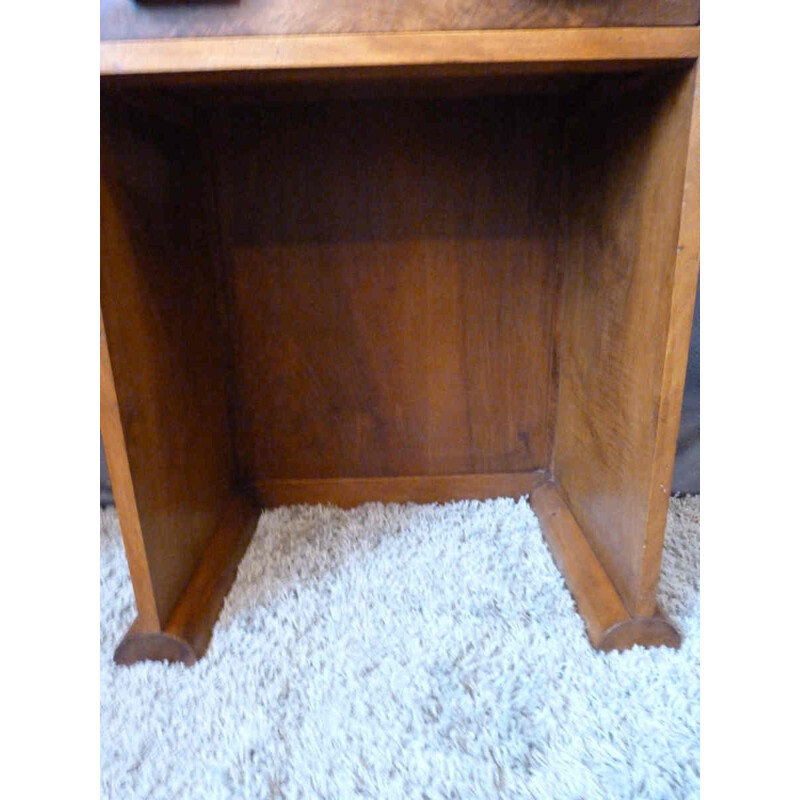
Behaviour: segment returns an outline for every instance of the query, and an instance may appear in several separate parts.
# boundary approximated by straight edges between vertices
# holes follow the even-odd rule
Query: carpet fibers
[[[298,506],[265,512],[230,593],[205,658],[192,668],[154,663],[115,667],[112,652],[136,614],[115,511],[101,511],[101,786],[106,798],[508,798],[569,799],[686,798],[699,796],[699,498],[671,499],[659,600],[685,636],[681,650],[635,648],[625,653],[598,654],[591,649],[572,601],[543,541],[537,519],[526,502],[509,499],[436,505],[365,505],[350,511],[320,506]]]

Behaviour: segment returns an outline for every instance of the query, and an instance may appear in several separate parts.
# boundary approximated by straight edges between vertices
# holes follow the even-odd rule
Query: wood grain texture
[[[130,0],[100,0],[100,30],[102,39],[124,39],[273,34],[342,33],[393,31],[511,28],[538,28],[620,26],[696,25],[699,19],[699,0],[495,0],[489,3],[484,0],[372,0],[357,2],[350,0],[327,0],[323,3],[306,0],[247,0],[211,3],[134,2]]]
[[[547,482],[536,489],[531,496],[531,504],[540,522],[544,536],[555,562],[575,600],[578,611],[585,623],[590,641],[595,647],[601,642],[605,632],[620,622],[631,618],[613,585],[582,533],[578,524],[553,483]]]
[[[660,608],[656,607],[652,616],[631,618],[620,622],[607,631],[597,646],[597,649],[607,652],[615,650],[622,651],[629,649],[635,645],[647,647],[665,646],[676,650],[681,646],[682,638],[680,632],[665,616]]]
[[[568,129],[569,198],[566,210],[562,304],[559,331],[559,394],[553,465],[555,477],[576,520],[630,612],[635,616],[653,615],[667,500],[654,501],[655,490],[668,497],[667,452],[674,451],[680,403],[662,404],[664,385],[677,381],[680,358],[667,365],[670,336],[684,345],[690,334],[691,278],[676,272],[676,254],[694,83],[692,71],[672,73],[627,93],[614,102],[578,115]]]
[[[127,452],[114,379],[101,311],[100,348],[100,422],[107,462],[127,560],[139,616],[137,630],[144,631],[156,631],[159,627],[158,614],[142,532]]]
[[[254,492],[265,507],[306,503],[313,504],[331,504],[344,508],[352,508],[367,502],[420,503],[440,503],[468,499],[483,500],[498,497],[510,497],[517,498],[530,493],[547,478],[545,471],[526,473],[410,476],[349,479],[345,478],[296,480],[282,479],[261,480],[254,486]]]
[[[352,102],[281,106],[230,114],[213,123],[220,133],[218,180],[224,244],[231,277],[238,394],[237,453],[251,480],[453,474],[530,471],[545,465],[548,457],[547,412],[551,335],[554,313],[552,264],[557,217],[549,212],[549,198],[560,176],[550,168],[560,149],[557,119],[537,100],[493,98],[488,100]]]
[[[337,36],[244,44],[215,84],[184,83],[173,59],[160,65],[145,55],[141,85],[105,81],[101,95],[101,283],[104,435],[126,510],[120,509],[140,616],[117,655],[123,661],[162,656],[189,664],[203,651],[261,504],[302,502],[431,501],[532,493],[532,501],[596,648],[677,643],[677,634],[654,606],[697,267],[697,119],[692,66],[698,31],[658,31],[546,31],[351,38],[352,54]],[[451,69],[479,69],[502,57],[554,71],[522,80],[508,72],[465,79]],[[275,83],[241,81],[247,62],[272,72]],[[391,69],[399,63],[420,71],[407,85]],[[182,67],[202,69],[219,67],[194,55]],[[350,61],[389,79],[354,76]],[[324,85],[316,69],[342,78]]]
[[[634,28],[519,30],[427,33],[380,33],[360,34],[160,39],[102,42],[100,49],[101,75],[125,75],[223,72],[338,70],[341,75],[403,68],[424,68],[424,73],[449,72],[468,74],[516,64],[524,66],[526,70],[607,69],[613,64],[697,58],[699,51],[699,28]]]
[[[115,653],[115,663],[125,665],[145,660],[180,662],[190,666],[203,656],[211,639],[213,628],[222,609],[225,597],[235,580],[239,563],[244,555],[257,525],[259,510],[248,497],[236,496],[226,510],[219,525],[207,544],[197,567],[163,629],[159,631],[151,631],[144,626],[138,617]]]
[[[114,655],[114,662],[120,666],[129,666],[142,661],[165,661],[171,663],[181,663],[187,666],[193,666],[197,660],[197,655],[188,643],[180,638],[165,633],[159,630],[153,631],[146,629],[137,618],[116,649]]]
[[[680,634],[656,608],[651,616],[633,619],[554,483],[550,481],[539,485],[532,493],[530,502],[540,522],[545,540],[585,623],[588,637],[594,647],[601,650],[628,649],[634,645],[679,647]]]
[[[204,654],[210,640],[213,628],[224,604],[224,599],[234,582],[240,562],[245,553],[256,527],[260,513],[258,506],[248,497],[240,495],[234,498],[205,549],[199,564],[169,619],[164,632],[188,643],[198,658]]]
[[[643,560],[639,594],[634,606],[638,611],[647,610],[653,601],[659,580],[662,548],[679,430],[698,279],[700,252],[700,108],[699,62],[694,69],[695,81],[690,133],[683,192],[677,252],[672,279],[671,305],[669,315],[652,470],[649,482],[649,508],[645,531]]]
[[[189,141],[163,122],[105,99],[102,104],[101,172],[101,305],[118,400],[120,420],[142,536],[159,622],[163,626],[196,567],[207,542],[229,502],[235,479],[232,439],[228,409],[224,343],[219,319],[216,281],[204,215],[204,199]],[[109,448],[109,461],[115,460],[120,443]]]

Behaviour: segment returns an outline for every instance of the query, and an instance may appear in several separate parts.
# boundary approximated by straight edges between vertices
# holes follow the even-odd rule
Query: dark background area
[[[698,286],[694,315],[682,409],[672,486],[673,493],[700,494],[700,488],[700,292]]]
[[[687,371],[672,487],[672,492],[680,494],[698,494],[700,490],[700,316],[699,302],[700,293],[698,289],[695,307]],[[101,438],[100,457],[100,500],[102,506],[113,502],[105,455]]]

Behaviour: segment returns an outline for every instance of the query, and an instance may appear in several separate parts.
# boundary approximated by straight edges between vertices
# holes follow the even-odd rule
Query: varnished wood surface
[[[685,171],[693,95],[688,65],[620,74],[564,75],[527,85],[531,93],[459,96],[459,79],[415,88],[420,96],[385,98],[381,87],[343,78],[328,97],[280,97],[266,84],[215,86],[161,85],[156,89],[105,84],[102,95],[101,302],[108,346],[109,399],[103,412],[112,426],[109,461],[127,467],[133,535],[130,556],[141,617],[120,650],[120,659],[165,656],[188,663],[203,651],[253,524],[252,507],[295,502],[428,501],[529,493],[596,648],[677,642],[676,634],[654,604],[666,510],[663,492],[671,467],[696,271],[696,148]],[[549,466],[554,482],[538,489]]]
[[[655,606],[655,583],[660,565],[660,543],[666,518],[665,500],[654,505],[654,488],[666,499],[669,489],[666,463],[654,470],[656,459],[669,459],[670,470],[681,403],[663,407],[666,353],[672,324],[680,330],[681,347],[689,340],[692,278],[680,274],[676,285],[676,255],[693,93],[694,74],[685,71],[645,84],[614,102],[580,113],[568,130],[568,199],[565,211],[564,281],[559,332],[559,393],[554,455],[554,475],[579,525],[633,616],[651,616]],[[675,302],[686,307],[673,319],[673,298],[677,286],[680,292]],[[672,363],[668,382],[676,378],[678,364]]]
[[[695,83],[690,135],[684,183],[677,251],[672,280],[671,304],[663,369],[655,447],[649,485],[650,499],[644,546],[639,594],[634,607],[646,611],[654,597],[659,580],[661,557],[680,421],[698,279],[700,250],[700,95],[698,64],[695,68]]]
[[[694,25],[699,21],[699,0],[492,0],[334,0],[322,3],[305,0],[235,0],[217,2],[152,2],[128,0],[100,0],[100,30],[102,39],[123,39],[274,34],[325,33],[498,28],[529,28],[623,26]]]
[[[110,477],[138,612],[138,631],[154,631],[159,629],[158,614],[144,542],[122,425],[113,372],[101,312],[100,341],[100,423]]]
[[[606,631],[630,616],[608,576],[597,559],[569,509],[552,482],[547,482],[534,490],[530,502],[540,522],[544,536],[555,562],[575,600],[578,611],[585,622],[589,639],[596,648],[601,641]]]
[[[211,638],[213,629],[224,603],[224,599],[234,582],[239,564],[253,535],[259,516],[259,509],[249,498],[238,496],[232,500],[215,532],[208,542],[197,567],[162,631],[150,631],[138,617],[115,653],[115,661],[119,664],[130,664],[144,660],[163,660],[180,662],[190,666],[205,653]]]
[[[550,202],[558,187],[559,129],[552,107],[531,98],[475,100],[340,102],[233,110],[213,121],[219,134],[218,197],[231,283],[238,397],[237,451],[245,473],[255,480],[452,474],[530,471],[546,465],[548,457],[548,405],[554,305],[553,276],[556,212]]]
[[[169,128],[164,121],[105,100],[103,106],[101,153],[101,304],[127,456],[150,579],[160,624],[165,624],[230,499],[235,479],[233,446],[228,409],[226,360],[203,188],[189,139],[181,140],[183,130]],[[109,453],[109,463],[117,459],[116,448]]]
[[[636,645],[647,647],[665,646],[676,650],[681,646],[682,638],[680,632],[665,616],[658,606],[651,616],[645,617],[637,617],[622,621],[608,630],[596,648],[607,652],[615,650],[624,651]]]
[[[555,484],[548,481],[538,486],[532,493],[530,502],[540,522],[544,537],[585,624],[589,640],[594,647],[601,650],[628,649],[634,645],[679,647],[680,634],[657,609],[648,617],[632,618],[608,575],[599,561]]]
[[[265,507],[306,503],[332,504],[344,508],[351,508],[367,502],[430,503],[469,499],[483,500],[498,497],[520,497],[530,493],[547,478],[544,471],[526,473],[511,473],[360,478],[350,479],[345,478],[296,480],[278,479],[257,481],[254,492]]]
[[[164,661],[172,663],[181,663],[188,667],[195,664],[198,656],[187,642],[179,638],[158,630],[152,631],[145,628],[137,618],[116,649],[114,655],[114,662],[121,666],[129,666],[142,661]]]
[[[257,525],[260,509],[250,498],[242,495],[235,497],[210,540],[188,585],[178,602],[164,631],[188,643],[198,658],[204,654],[210,640],[214,625],[222,609],[225,597],[235,580],[239,563],[244,555]]]
[[[552,29],[422,33],[391,33],[162,39],[102,42],[100,49],[101,76],[174,73],[337,70],[340,75],[414,67],[426,73],[478,73],[510,65],[524,65],[526,70],[605,69],[614,64],[696,58],[699,54],[699,28],[661,28]]]

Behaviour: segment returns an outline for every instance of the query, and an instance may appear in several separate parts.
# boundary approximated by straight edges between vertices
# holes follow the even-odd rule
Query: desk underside
[[[108,86],[102,99],[101,297],[111,389],[103,413],[103,431],[139,608],[135,638],[148,654],[164,633],[202,652],[259,507],[283,502],[448,499],[529,493],[554,523],[541,519],[596,647],[676,639],[657,619],[655,597],[696,276],[695,229],[683,206],[695,70],[683,61],[674,67],[548,80],[511,93],[488,87],[459,97],[456,79],[408,96],[394,83],[387,98],[380,83],[329,86],[321,94],[276,97],[270,84]]]

